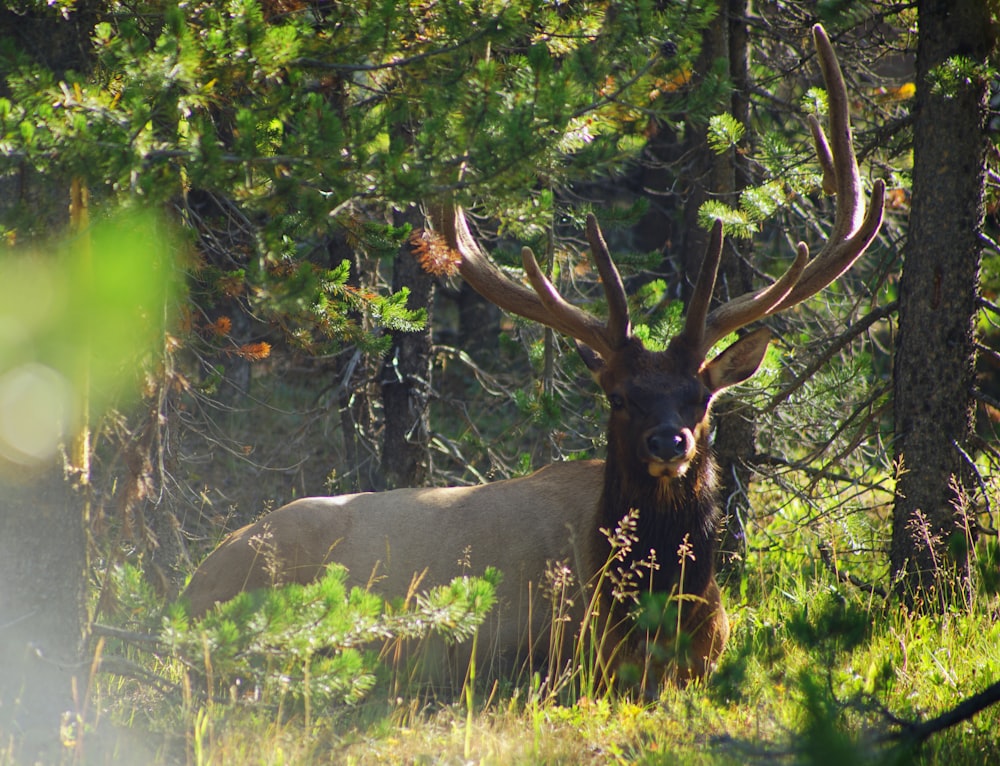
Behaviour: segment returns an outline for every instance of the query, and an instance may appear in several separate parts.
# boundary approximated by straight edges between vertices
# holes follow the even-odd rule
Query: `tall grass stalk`
[[[620,641],[624,633],[615,622],[614,611],[605,593],[611,591],[613,600],[626,598],[630,580],[635,574],[631,571],[623,571],[621,567],[636,538],[634,532],[639,512],[631,508],[614,530],[600,529],[611,545],[609,556],[588,585],[589,595],[574,648],[573,660],[578,682],[576,686],[579,697],[593,699],[603,691],[608,693],[614,686],[614,663],[621,649]]]
[[[466,717],[464,751],[464,757],[469,760],[472,748],[472,739],[475,709],[476,667],[479,632],[477,628],[473,634],[471,642],[471,653],[464,685],[464,694],[466,709]]]

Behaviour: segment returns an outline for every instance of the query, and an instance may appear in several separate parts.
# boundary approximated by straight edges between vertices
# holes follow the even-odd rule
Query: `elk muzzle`
[[[664,476],[676,477],[684,474],[695,456],[696,444],[694,436],[690,429],[661,425],[646,430],[642,435],[639,456],[646,465],[649,474],[655,478],[660,478]]]

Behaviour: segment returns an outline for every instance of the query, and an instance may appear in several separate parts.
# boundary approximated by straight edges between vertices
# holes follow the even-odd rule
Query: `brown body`
[[[185,594],[196,616],[243,590],[314,579],[327,562],[346,565],[353,582],[389,596],[406,596],[417,577],[422,589],[492,565],[503,572],[497,611],[479,633],[483,657],[524,660],[547,651],[552,609],[538,595],[547,573],[558,562],[569,566],[579,584],[569,636],[580,631],[595,582],[602,583],[595,602],[612,627],[603,659],[624,657],[646,667],[652,658],[656,677],[701,675],[713,665],[728,638],[729,627],[714,575],[716,525],[719,514],[709,437],[711,402],[717,393],[752,376],[766,352],[770,333],[762,328],[743,336],[711,360],[705,361],[715,343],[738,329],[789,308],[822,289],[850,267],[869,245],[881,223],[883,184],[876,180],[867,214],[850,133],[846,89],[829,41],[818,26],[814,34],[830,103],[831,145],[814,120],[811,124],[827,190],[837,194],[837,212],[828,240],[815,259],[801,243],[794,263],[774,284],[710,309],[722,246],[722,225],[717,223],[688,308],[684,328],[663,351],[650,351],[632,334],[625,292],[595,219],[589,216],[586,235],[607,296],[608,318],[601,320],[566,302],[549,282],[527,248],[521,255],[531,289],[504,276],[479,249],[463,212],[447,204],[436,209],[435,226],[462,257],[461,274],[476,290],[507,311],[541,322],[576,339],[580,353],[610,405],[607,460],[551,465],[528,477],[467,488],[411,489],[295,501],[232,535],[197,569]],[[661,634],[628,630],[634,600],[617,598],[610,579],[600,575],[612,552],[607,536],[630,511],[636,515],[629,548],[612,567],[633,571],[635,589],[678,602],[688,650],[671,658]],[[571,640],[560,643],[558,662],[573,645]]]
[[[579,575],[591,580],[609,558],[607,538],[593,533],[600,527],[613,529],[620,517],[609,522],[606,509],[599,503],[607,469],[603,461],[589,460],[552,464],[526,477],[469,487],[399,490],[297,500],[234,532],[198,567],[185,593],[192,614],[199,616],[241,591],[313,581],[331,561],[348,568],[348,586],[364,587],[388,597],[405,595],[415,587],[420,591],[466,574],[479,575],[490,565],[504,574],[497,591],[497,604],[480,633],[480,665],[519,669],[527,660],[545,661],[550,644],[552,601],[540,589],[546,571],[563,564],[575,574],[566,616],[572,625],[558,661],[568,659],[592,591]],[[714,579],[702,583],[691,565],[690,587],[706,601],[687,605],[685,622],[692,633],[691,655],[698,658],[689,671],[700,675],[717,656],[728,637],[729,626]],[[442,668],[441,674],[461,672],[466,656],[459,651],[455,667]],[[636,544],[632,556],[648,557],[649,549]],[[603,614],[612,615],[614,605],[606,601]],[[711,555],[698,555],[696,560],[711,563]],[[613,643],[623,637],[614,630]]]
[[[199,615],[238,592],[292,582],[307,583],[315,579],[326,563],[335,562],[348,568],[350,586],[367,587],[388,597],[408,594],[417,577],[420,591],[466,574],[480,575],[488,565],[498,568],[504,576],[498,588],[493,645],[504,648],[526,645],[529,636],[542,637],[546,618],[544,605],[529,606],[529,580],[536,595],[539,576],[553,562],[564,561],[578,571],[594,571],[595,547],[592,532],[596,524],[603,463],[597,460],[551,465],[527,477],[468,487],[409,489],[331,497],[313,497],[294,501],[230,535],[197,569],[186,592],[193,614]],[[512,530],[525,530],[524,535],[512,535]],[[529,630],[528,614],[535,616]]]

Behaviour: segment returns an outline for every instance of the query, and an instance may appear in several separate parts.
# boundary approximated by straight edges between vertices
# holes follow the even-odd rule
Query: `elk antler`
[[[828,93],[832,147],[815,117],[810,116],[810,126],[823,171],[825,191],[835,191],[837,198],[834,224],[825,245],[811,261],[807,244],[798,243],[796,259],[783,275],[766,288],[742,295],[708,312],[722,253],[722,223],[715,225],[679,339],[703,360],[713,345],[724,336],[752,322],[791,307],[823,289],[850,268],[872,241],[882,221],[884,182],[876,179],[867,213],[862,200],[862,185],[852,142],[846,86],[835,54],[823,27],[816,25],[813,30],[818,57]],[[594,216],[588,215],[586,229],[592,255],[603,283],[609,306],[607,323],[567,302],[546,278],[529,248],[522,249],[522,261],[533,290],[506,277],[484,254],[469,230],[465,213],[450,201],[430,211],[434,226],[461,256],[460,274],[482,296],[507,311],[541,323],[585,343],[604,357],[623,347],[631,333],[627,301],[622,282]]]
[[[449,202],[431,211],[431,220],[452,247],[463,257],[459,269],[462,276],[476,291],[506,311],[538,322],[579,340],[605,357],[622,347],[630,337],[631,329],[626,295],[621,278],[613,262],[595,217],[591,213],[587,218],[586,231],[593,259],[603,283],[609,309],[607,322],[567,302],[545,276],[529,247],[522,248],[523,267],[534,291],[506,277],[486,256],[470,232],[464,211]]]
[[[809,116],[810,126],[823,172],[825,191],[836,193],[837,201],[834,223],[825,245],[812,260],[808,260],[808,246],[798,243],[796,259],[786,272],[771,285],[756,292],[743,295],[707,312],[716,277],[719,255],[712,250],[721,248],[721,228],[717,223],[700,272],[682,336],[705,357],[715,343],[728,334],[756,320],[778,313],[814,295],[847,271],[868,247],[881,225],[883,209],[884,181],[876,180],[873,185],[870,204],[866,213],[863,202],[862,186],[852,140],[846,86],[834,51],[822,26],[814,25],[813,33],[819,61],[828,93],[832,147],[815,117]]]

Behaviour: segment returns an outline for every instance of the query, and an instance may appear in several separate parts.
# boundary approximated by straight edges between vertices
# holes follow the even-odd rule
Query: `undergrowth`
[[[181,609],[168,610],[156,650],[139,652],[110,637],[100,647],[105,657],[124,652],[134,670],[96,676],[91,733],[73,746],[77,762],[220,764],[327,763],[638,764],[851,763],[990,764],[1000,762],[1000,710],[996,705],[919,743],[910,736],[913,724],[930,719],[1000,679],[1000,628],[996,590],[981,589],[970,609],[931,614],[913,614],[792,555],[768,554],[753,558],[728,582],[727,605],[735,629],[716,672],[706,681],[663,688],[654,700],[624,690],[577,686],[571,695],[543,688],[536,678],[478,679],[471,664],[457,695],[439,695],[411,685],[372,649],[373,642],[413,635],[414,625],[432,623],[452,640],[468,640],[491,597],[491,582],[471,578],[415,600],[410,618],[363,593],[344,590],[342,570],[333,569],[323,581],[286,592],[241,597],[200,623],[190,625]],[[311,629],[291,628],[283,616],[291,602],[305,609]],[[346,674],[352,684],[333,683]]]

